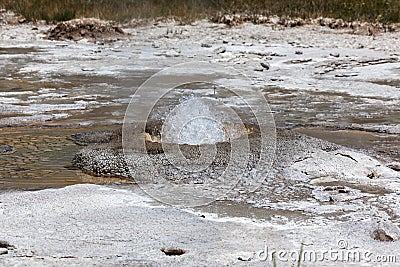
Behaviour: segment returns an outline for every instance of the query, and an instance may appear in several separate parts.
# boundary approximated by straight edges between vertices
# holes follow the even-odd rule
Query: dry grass
[[[234,1],[224,0],[121,0],[117,1],[111,0],[0,0],[0,7],[13,10],[23,15],[29,19],[42,19],[50,21],[66,20],[77,17],[94,17],[119,21],[125,21],[135,18],[149,18],[175,16],[185,19],[196,19],[214,15],[220,11],[227,13],[244,12],[248,13],[308,18],[313,18],[321,16],[326,17],[341,18],[348,21],[358,20],[369,21],[380,21],[384,23],[400,22],[400,0],[284,0],[280,1],[272,0],[238,0]]]

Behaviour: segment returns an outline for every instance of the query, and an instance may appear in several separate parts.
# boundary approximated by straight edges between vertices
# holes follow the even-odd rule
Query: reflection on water
[[[326,92],[306,91],[292,90],[275,87],[269,87],[262,90],[273,111],[277,126],[286,127],[314,125],[323,126],[332,126],[356,124],[374,124],[378,125],[393,124],[400,124],[400,101],[395,99],[356,97],[344,93],[334,92]]]

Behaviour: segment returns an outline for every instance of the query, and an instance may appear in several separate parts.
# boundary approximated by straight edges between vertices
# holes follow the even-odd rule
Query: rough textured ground
[[[248,193],[240,184],[225,199],[246,203],[250,203],[255,206],[260,207],[306,211],[319,216],[329,214],[333,220],[350,220],[355,216],[353,212],[360,212],[360,216],[367,218],[371,215],[363,212],[364,208],[376,206],[380,213],[379,217],[391,220],[398,224],[396,203],[391,203],[393,198],[397,199],[400,191],[400,174],[389,166],[359,151],[341,146],[286,130],[278,129],[277,138],[276,158],[271,168],[264,178],[262,186],[254,193]],[[131,179],[141,161],[142,155],[124,157],[118,137],[114,142],[100,144],[92,144],[78,152],[74,159],[74,164],[86,172],[98,175],[122,176]],[[178,183],[195,184],[210,184],[217,179],[225,169],[231,158],[229,145],[219,144],[217,148],[218,152],[214,162],[205,171],[189,173],[175,169],[162,153],[151,153],[147,155],[157,171],[156,173],[141,174],[150,177],[155,181],[158,174],[165,179]],[[234,177],[238,176],[243,184],[251,181],[251,172],[259,158],[259,147],[252,151],[247,167],[249,171],[235,170],[228,174]],[[198,148],[195,146],[182,147],[182,152],[186,156]],[[269,166],[268,159],[264,159],[260,166]],[[217,187],[209,189],[218,192],[223,190]],[[93,140],[87,132],[87,140]],[[339,213],[348,209],[352,212]],[[98,137],[100,133],[95,131],[94,135]],[[247,157],[239,160],[245,161]]]
[[[54,27],[47,32],[47,38],[50,40],[69,40],[78,41],[84,39],[92,41],[106,41],[111,38],[113,39],[119,36],[122,37],[124,34],[123,30],[115,23],[92,18],[90,19],[77,19],[59,23]]]
[[[41,266],[119,265],[181,266],[266,265],[257,259],[257,252],[266,247],[298,252],[303,241],[305,250],[338,250],[342,252],[372,252],[372,261],[353,262],[354,266],[382,265],[378,255],[399,255],[399,182],[397,162],[392,162],[390,167],[361,152],[282,130],[278,143],[278,158],[270,177],[257,191],[251,194],[235,191],[225,199],[202,209],[184,210],[155,203],[134,186],[115,186],[76,185],[70,187],[32,192],[2,192],[0,196],[0,238],[16,247],[0,248],[0,265]],[[105,44],[88,43],[85,39],[78,42],[44,40],[48,26],[5,26],[0,29],[0,68],[4,75],[1,81],[5,89],[0,95],[0,125],[43,124],[83,125],[120,123],[133,90],[144,79],[160,69],[182,62],[204,60],[234,67],[246,73],[267,97],[278,125],[288,127],[299,125],[375,131],[399,135],[399,68],[400,36],[398,32],[373,35],[350,35],[345,31],[316,26],[297,27],[293,29],[246,24],[235,27],[201,21],[184,27],[170,22],[124,30],[131,34],[128,39]],[[103,150],[112,136],[108,131],[99,148],[107,167],[114,149]],[[325,260],[321,262],[307,262],[302,266],[340,266],[343,261]],[[181,256],[166,256],[160,249],[174,247],[188,251]],[[1,158],[16,155],[25,148],[12,145],[17,152],[10,154],[9,144],[2,144]],[[98,160],[99,152],[94,152],[88,163]],[[83,149],[82,155],[87,157],[92,148]],[[284,260],[277,260],[278,265],[289,265]],[[74,139],[81,140],[86,138],[82,134]],[[2,166],[6,173],[15,172]]]
[[[16,248],[9,249],[7,254],[0,256],[0,264],[4,266],[122,266],[233,266],[259,266],[272,265],[270,257],[267,261],[262,261],[264,256],[260,251],[285,249],[288,253],[300,251],[300,243],[304,243],[303,251],[340,251],[340,246],[346,246],[348,252],[371,252],[371,260],[375,263],[378,255],[396,255],[399,250],[398,242],[382,242],[373,240],[369,234],[378,227],[385,227],[383,223],[371,218],[357,221],[329,222],[320,219],[318,223],[305,225],[294,219],[279,223],[280,216],[275,215],[270,223],[242,218],[219,218],[212,214],[161,206],[146,197],[137,195],[140,191],[136,189],[125,190],[93,185],[75,185],[63,189],[32,192],[15,192],[0,195],[0,225],[3,238]],[[166,256],[160,249],[171,247],[181,248],[187,252],[181,256]],[[337,266],[338,262],[327,260],[306,262],[302,266]],[[276,262],[284,265],[293,260],[287,256]],[[360,266],[360,262],[349,262],[348,266]],[[342,238],[347,244],[338,243]],[[365,266],[369,265],[364,261],[360,261]]]

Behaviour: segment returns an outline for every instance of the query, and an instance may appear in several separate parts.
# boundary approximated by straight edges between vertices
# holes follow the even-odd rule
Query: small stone
[[[182,249],[174,247],[169,247],[171,248],[162,248],[161,250],[165,255],[170,256],[178,256],[182,255],[186,253],[186,251]]]
[[[289,61],[293,64],[297,64],[311,62],[312,60],[310,57],[309,59],[305,59],[293,60]]]
[[[4,248],[0,248],[0,255],[7,254],[8,254],[8,249]]]
[[[339,188],[338,193],[349,193],[350,191],[346,189],[340,189]]]
[[[330,56],[335,57],[340,57],[340,54],[338,53],[330,53]]]
[[[379,175],[374,171],[373,171],[368,174],[367,175],[368,178],[370,179],[374,179],[379,178]]]
[[[300,55],[304,53],[301,51],[295,51],[296,56],[297,55]]]
[[[238,260],[243,261],[251,261],[251,256],[240,256],[239,255]]]
[[[152,46],[154,48],[160,48],[161,46],[161,44],[157,43],[153,43]]]
[[[12,146],[8,145],[0,145],[0,153],[10,153],[14,152],[14,148]]]
[[[262,62],[260,63],[263,68],[267,70],[269,70],[270,66],[270,64],[266,62]]]
[[[201,47],[207,48],[211,48],[212,46],[212,45],[207,43],[203,43],[202,42]]]
[[[81,68],[81,70],[86,72],[93,71],[95,70],[92,68]]]
[[[223,47],[220,47],[214,50],[215,53],[217,54],[221,54],[226,52],[226,47],[222,46]]]
[[[21,25],[22,24],[27,22],[26,18],[22,17],[18,19],[18,21]]]
[[[167,51],[165,54],[166,57],[178,57],[180,56],[180,52],[174,51],[176,50],[170,50],[172,51]]]
[[[11,245],[6,241],[4,241],[0,240],[0,248],[4,248],[10,250],[10,249],[14,249],[15,247]]]
[[[387,164],[387,167],[392,169],[396,171],[400,171],[400,163],[398,162],[394,162]]]
[[[378,240],[384,242],[389,242],[393,241],[393,238],[386,233],[383,229],[378,229],[374,231],[373,230],[372,237],[376,240]]]
[[[68,21],[59,22],[56,26],[50,29],[46,33],[48,39],[53,40],[68,40],[79,41],[84,38],[94,42],[98,39],[109,39],[114,36],[125,35],[125,33],[113,22],[105,21],[97,19],[91,18],[85,19],[76,19]]]
[[[339,73],[341,74],[336,74],[335,77],[353,77],[358,76],[358,73]]]
[[[328,186],[324,188],[323,191],[334,191],[334,188],[330,186]]]

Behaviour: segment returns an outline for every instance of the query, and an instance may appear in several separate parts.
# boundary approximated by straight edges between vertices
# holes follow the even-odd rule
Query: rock
[[[153,48],[160,48],[161,47],[161,43],[153,42],[152,45]]]
[[[304,53],[301,51],[295,51],[296,56],[297,55],[300,55]]]
[[[216,17],[212,17],[210,22],[217,23],[221,23],[230,26],[237,26],[247,22],[247,23],[260,24],[268,24],[272,25],[272,29],[281,29],[284,27],[300,27],[306,25],[318,25],[331,28],[332,29],[340,29],[347,28],[351,29],[353,33],[367,35],[375,35],[381,32],[391,32],[396,31],[396,24],[386,25],[379,22],[361,22],[359,21],[347,22],[342,19],[326,18],[321,17],[314,19],[310,18],[306,19],[289,17],[290,16],[268,16],[253,14],[248,14],[244,13],[240,14],[225,14],[219,13]]]
[[[212,45],[207,43],[203,43],[202,42],[201,47],[207,48],[211,48],[212,46]]]
[[[101,20],[93,18],[87,18],[83,19],[76,19],[68,21],[58,23],[54,28],[52,28],[46,32],[48,40],[69,40],[78,41],[84,39],[91,41],[95,41],[99,39],[105,40],[110,39],[116,36],[121,36],[125,35],[122,29],[114,22]]]
[[[267,70],[269,70],[270,66],[270,64],[266,62],[262,62],[260,63],[263,68]]]
[[[277,15],[272,15],[274,16],[269,17],[269,21],[268,22],[275,25],[279,23],[280,19]]]
[[[387,133],[392,134],[400,134],[400,124],[396,125],[389,126],[387,130],[386,131]]]
[[[328,26],[332,24],[333,23],[333,19],[331,18],[320,18],[319,21],[319,25],[322,26]]]
[[[182,249],[174,247],[169,247],[171,248],[162,248],[161,250],[165,255],[170,256],[178,256],[182,255],[186,253],[186,251]]]
[[[253,20],[249,16],[237,14],[232,15],[230,14],[219,14],[218,16],[211,18],[211,21],[215,23],[220,23],[225,24],[229,26],[236,26],[243,23],[244,22]]]
[[[4,10],[6,9],[1,9],[0,12],[0,25],[13,25],[27,22],[27,20],[22,16],[17,14],[12,11]]]
[[[377,240],[384,242],[398,241],[400,238],[400,230],[398,226],[394,223],[390,221],[385,220],[380,222],[379,221],[378,225],[375,230],[371,233],[371,237]]]
[[[169,50],[171,51],[168,51],[164,54],[166,58],[167,57],[179,57],[181,55],[180,52],[173,50]]]
[[[294,27],[301,26],[305,25],[305,21],[304,20],[300,18],[295,18],[297,19],[289,19],[284,21],[283,24],[286,27]]]
[[[240,261],[251,261],[252,257],[247,255],[248,256],[239,256],[238,259]]]
[[[0,154],[9,154],[14,152],[15,151],[13,147],[9,145],[0,145]]]
[[[226,52],[226,47],[222,46],[218,48],[213,51],[217,54],[221,54]]]
[[[400,163],[398,162],[393,162],[386,165],[386,166],[396,171],[400,171]]]
[[[374,239],[380,241],[385,242],[389,242],[393,241],[393,238],[386,233],[385,230],[381,229],[376,229],[378,230],[373,231],[371,235]]]
[[[252,21],[255,24],[264,24],[268,23],[269,19],[267,16],[260,15],[256,15],[256,17],[255,15]]]
[[[23,23],[27,23],[27,22],[26,18],[22,17],[19,17],[18,22],[18,23],[23,24]]]
[[[347,27],[347,23],[346,23],[341,19],[332,19],[331,23],[328,26],[333,29],[339,29],[345,27]]]
[[[118,138],[119,132],[119,131],[108,130],[104,130],[102,131],[94,131],[77,133],[70,136],[68,139],[74,141],[76,144],[84,146],[90,144],[95,144],[108,143],[113,140],[117,138]]]
[[[11,250],[15,249],[15,247],[6,241],[1,241],[0,239],[0,248],[4,249]]]
[[[98,145],[89,149],[83,149],[77,153],[74,157],[72,161],[73,165],[79,168],[84,172],[93,175],[97,176],[114,177],[118,177],[131,178],[131,174],[121,150],[116,150],[110,149],[104,146]]]
[[[367,176],[369,179],[375,179],[379,178],[379,175],[374,171],[372,171],[368,173]]]
[[[310,58],[308,59],[304,59],[292,60],[289,62],[293,64],[297,64],[310,62],[313,60]]]
[[[82,71],[86,72],[90,72],[96,70],[93,68],[81,68]]]
[[[274,53],[270,53],[270,56],[273,57],[286,57],[286,55],[284,54]]]
[[[0,248],[5,248],[10,249],[15,247],[11,245],[6,241],[1,241],[0,239]]]
[[[341,55],[338,53],[330,53],[330,56],[334,57],[338,57]]]
[[[335,77],[353,77],[358,76],[358,73],[342,73],[338,74],[335,74]]]
[[[8,254],[8,249],[4,248],[0,248],[0,255]]]

